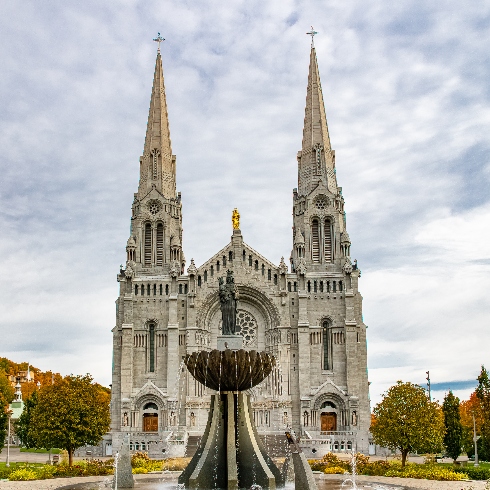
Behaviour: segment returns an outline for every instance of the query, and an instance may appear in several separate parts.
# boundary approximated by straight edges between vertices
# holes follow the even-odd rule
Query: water
[[[361,490],[403,490],[403,487],[382,484],[380,483],[358,484],[354,487],[350,478],[343,481],[341,475],[338,480],[328,479],[315,479],[319,490],[350,490],[354,489]],[[148,479],[135,479],[134,489],[138,490],[184,490],[185,487],[177,484],[175,475],[169,475],[162,478]],[[97,483],[84,483],[63,487],[58,490],[105,490],[111,488],[112,482],[105,481]],[[287,490],[294,490],[294,483],[289,483],[282,489]],[[255,485],[249,490],[261,490],[260,485]],[[202,489],[205,490],[213,490],[211,489]]]

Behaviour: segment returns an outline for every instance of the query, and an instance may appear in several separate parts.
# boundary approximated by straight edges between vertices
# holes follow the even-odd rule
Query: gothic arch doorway
[[[143,417],[143,432],[158,432],[158,406],[154,403],[151,402],[146,404],[143,408],[144,412]]]

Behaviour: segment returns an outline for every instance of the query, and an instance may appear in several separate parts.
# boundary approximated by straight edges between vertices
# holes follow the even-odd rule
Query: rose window
[[[329,202],[328,198],[325,196],[320,196],[316,199],[315,204],[316,208],[320,210],[322,210],[324,209],[328,206]]]
[[[160,203],[157,201],[153,201],[149,203],[148,208],[150,212],[152,215],[156,215],[159,212],[160,208]]]
[[[237,315],[237,324],[236,333],[241,335],[243,338],[243,346],[246,347],[257,346],[257,322],[255,318],[248,312],[244,310],[238,310]]]

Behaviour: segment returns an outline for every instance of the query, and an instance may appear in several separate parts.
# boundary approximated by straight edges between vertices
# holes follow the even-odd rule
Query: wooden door
[[[143,419],[143,428],[144,432],[158,432],[158,415],[156,414],[144,414]]]
[[[337,417],[336,413],[330,412],[326,413],[325,412],[321,413],[321,432],[336,431],[337,429]]]

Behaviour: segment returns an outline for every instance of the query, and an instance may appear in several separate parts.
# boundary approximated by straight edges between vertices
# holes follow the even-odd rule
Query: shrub
[[[0,467],[0,479],[8,479],[10,474],[14,471],[14,468],[10,467],[7,467],[3,466],[5,467]]]
[[[29,481],[38,479],[36,472],[34,470],[27,468],[20,468],[22,469],[17,469],[10,473],[9,478],[10,481]]]
[[[324,467],[323,473],[328,474],[345,474],[346,472],[346,471],[343,467],[335,466],[330,466],[325,468]]]
[[[42,465],[44,466],[37,467],[35,470],[37,477],[37,479],[49,479],[53,478],[55,474],[57,469],[56,466],[46,465]]]
[[[454,471],[458,473],[462,473],[467,474],[470,479],[475,480],[486,480],[490,479],[490,469],[487,468],[468,466],[464,467],[454,467]]]
[[[133,454],[131,458],[131,464],[133,468],[142,467],[146,467],[147,463],[151,461],[148,455],[148,453],[140,451],[138,451]]]
[[[396,464],[392,465],[386,461],[379,460],[379,461],[370,462],[357,466],[357,473],[362,475],[379,476],[384,476],[385,474],[390,468],[400,466]]]
[[[169,458],[162,461],[162,465],[161,469],[164,471],[183,471],[187,466],[191,459],[192,458]]]
[[[409,464],[402,468],[390,468],[384,475],[388,477],[394,477],[411,478],[432,480],[445,481],[458,481],[468,479],[467,473],[457,473],[451,469],[434,466],[422,466],[414,464]]]
[[[136,467],[132,469],[132,473],[135,474],[147,474],[148,472],[149,471],[145,468],[141,467]]]

